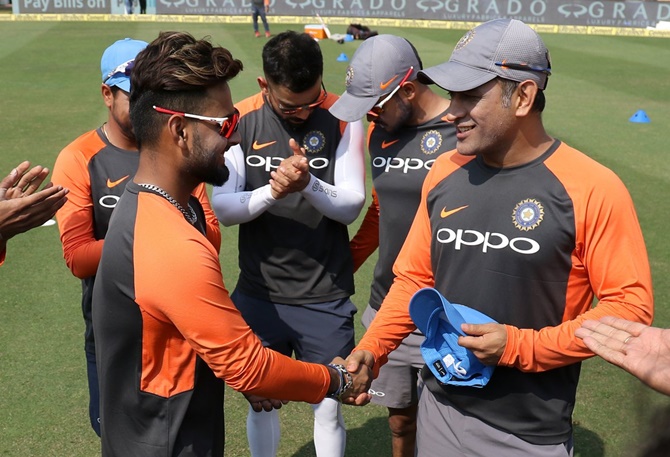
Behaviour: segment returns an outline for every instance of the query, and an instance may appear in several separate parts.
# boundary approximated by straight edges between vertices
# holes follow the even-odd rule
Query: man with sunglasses
[[[369,38],[361,44],[352,58],[346,73],[346,90],[329,111],[340,119],[350,122],[366,116],[370,122],[367,136],[373,181],[372,202],[356,235],[350,242],[355,272],[379,246],[379,256],[375,268],[368,305],[363,315],[363,325],[367,328],[377,312],[394,279],[392,266],[404,241],[419,203],[423,181],[434,161],[440,154],[455,148],[456,142],[454,125],[446,121],[446,111],[450,103],[415,78],[422,67],[421,59],[412,44],[402,37],[391,35],[380,35]],[[424,365],[419,346],[424,336],[417,330],[408,336],[398,348],[389,355],[389,360],[371,386],[372,402],[388,407],[393,457],[414,457],[416,429],[417,383],[418,370]]]
[[[127,184],[135,174],[139,161],[136,139],[130,122],[129,111],[130,74],[132,70],[135,56],[148,45],[144,41],[125,38],[114,43],[105,50],[101,60],[102,83],[101,87],[102,97],[108,111],[107,121],[100,127],[85,133],[64,148],[57,158],[53,173],[53,183],[69,188],[68,202],[57,212],[57,217],[65,261],[74,275],[82,280],[82,309],[85,325],[85,348],[89,393],[89,413],[91,424],[95,432],[100,436],[99,409],[99,394],[95,352],[95,340],[92,326],[91,305],[93,287],[100,258],[111,215]],[[205,207],[208,237],[218,251],[220,244],[220,231],[218,222],[209,204],[204,184],[196,189],[195,194]]]
[[[254,409],[281,407],[282,402],[270,398],[318,403],[327,395],[338,397],[366,383],[366,376],[353,378],[341,365],[309,364],[286,357],[264,347],[233,304],[223,283],[218,253],[206,237],[205,212],[192,191],[202,183],[222,185],[229,175],[223,154],[241,139],[236,127],[238,119],[228,82],[242,70],[242,64],[226,49],[181,32],[163,32],[138,54],[131,77],[130,117],[140,150],[139,167],[128,184],[111,220],[93,292],[93,315],[101,393],[102,457],[194,457],[199,456],[224,457],[224,380],[231,388],[244,392]]]
[[[354,292],[352,261],[348,245],[347,225],[356,219],[365,201],[364,178],[363,129],[360,121],[347,124],[336,119],[328,110],[338,96],[327,93],[322,80],[323,60],[319,45],[307,34],[290,31],[276,35],[267,42],[262,53],[264,76],[257,79],[261,92],[239,103],[241,142],[226,153],[226,162],[231,175],[227,183],[213,190],[212,204],[219,219],[226,226],[239,224],[239,254],[240,276],[232,298],[246,320],[266,346],[304,361],[324,363],[336,356],[346,356],[354,344],[354,315],[356,308],[349,298]],[[338,402],[329,398],[313,406],[315,415],[314,441],[318,457],[343,457],[346,434]],[[256,413],[250,409],[247,424],[249,445],[253,457],[275,456],[279,443],[279,419],[276,411]]]
[[[395,280],[375,318],[348,361],[347,369],[353,372],[363,364],[376,371],[388,355],[415,326],[409,314],[409,302],[418,290],[428,287],[437,289],[448,301],[468,306],[493,318],[497,323],[465,323],[451,333],[422,342],[427,352],[440,350],[441,357],[422,369],[417,424],[417,457],[442,455],[515,457],[522,456],[564,457],[573,455],[572,419],[581,361],[594,355],[575,334],[583,321],[609,315],[649,324],[653,316],[652,283],[643,237],[629,193],[616,174],[547,133],[541,119],[551,64],[548,51],[538,33],[522,22],[514,19],[498,19],[481,24],[465,34],[457,44],[448,62],[420,71],[418,78],[448,91],[452,99],[446,116],[457,130],[457,150],[439,156],[424,181],[420,205],[405,242],[394,265]],[[485,385],[471,385],[446,375],[464,367],[445,349],[453,338],[485,365],[496,367]],[[434,373],[445,373],[440,382]]]

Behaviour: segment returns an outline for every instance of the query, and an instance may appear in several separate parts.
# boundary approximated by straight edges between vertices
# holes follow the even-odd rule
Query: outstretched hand
[[[368,392],[373,379],[373,373],[374,359],[371,353],[367,351],[355,351],[347,357],[346,361],[339,358],[338,359],[352,376],[354,381],[352,388],[345,392],[341,397],[342,403],[357,406],[362,406],[367,404],[371,401],[371,396]]]
[[[582,327],[575,331],[576,336],[583,339],[585,345],[592,351],[607,361],[622,368],[637,377],[651,388],[670,396],[670,329],[662,329],[618,318],[607,316],[597,321],[593,320],[587,320],[582,323]]]
[[[25,161],[12,170],[0,183],[0,239],[5,240],[9,239],[16,235],[41,225],[54,216],[57,210],[62,207],[67,200],[68,189],[48,183],[38,192],[39,187],[44,181],[49,173],[48,169],[38,165],[30,169],[30,163]]]

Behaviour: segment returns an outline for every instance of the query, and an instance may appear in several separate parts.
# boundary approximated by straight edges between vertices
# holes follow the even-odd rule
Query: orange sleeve
[[[152,196],[139,194],[139,204],[143,208],[138,213],[135,229],[135,299],[146,316],[143,320],[145,326],[152,325],[162,328],[169,323],[178,333],[174,339],[158,345],[161,352],[167,346],[171,347],[170,356],[173,366],[164,363],[153,368],[157,370],[174,370],[172,378],[182,381],[176,373],[193,360],[186,348],[180,345],[181,337],[209,365],[215,374],[235,390],[273,398],[318,403],[326,396],[330,382],[330,375],[325,365],[306,363],[289,358],[264,347],[258,338],[248,326],[232,302],[224,285],[217,253],[198,231],[186,224],[178,213],[166,201],[155,199],[151,201]],[[148,334],[156,338],[164,338],[165,330]],[[166,240],[171,240],[169,249],[165,249]],[[155,220],[162,220],[163,224],[156,224]]]
[[[352,254],[355,273],[365,261],[379,246],[379,204],[377,195],[374,187],[372,190],[372,201],[356,234],[350,242],[350,249]]]
[[[90,177],[87,168],[90,158],[73,143],[64,148],[59,155],[54,166],[52,177],[53,185],[60,185],[70,190],[67,201],[57,212],[56,217],[58,223],[64,258],[68,267],[76,277],[83,279],[96,274],[102,251],[103,240],[96,240],[94,236],[93,215],[93,204],[91,197]],[[96,141],[90,136],[89,141]],[[102,141],[97,139],[103,147]]]
[[[219,222],[211,207],[205,183],[201,183],[193,192],[192,195],[196,197],[202,205],[206,220],[206,237],[212,244],[217,252],[220,252],[221,240],[221,235]]]
[[[594,355],[574,333],[584,320],[590,319],[597,320],[605,316],[613,316],[646,324],[651,324],[654,310],[651,274],[644,240],[631,197],[624,185],[613,172],[597,164],[589,158],[571,148],[569,159],[558,163],[555,158],[550,158],[546,163],[565,185],[574,204],[577,242],[575,250],[572,254],[572,268],[568,282],[567,304],[562,324],[554,327],[547,327],[538,331],[507,326],[508,342],[499,364],[533,372],[546,370],[574,363]],[[592,183],[589,191],[585,193],[583,183]],[[594,294],[598,301],[595,307],[590,307]]]

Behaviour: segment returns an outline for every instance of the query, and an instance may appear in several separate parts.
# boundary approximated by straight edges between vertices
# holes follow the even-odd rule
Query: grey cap
[[[389,93],[395,89],[407,73],[410,67],[414,68],[413,74],[407,80],[415,80],[417,72],[421,69],[421,63],[415,49],[406,39],[393,35],[383,34],[368,38],[359,47],[353,56],[347,70],[345,84],[346,90],[338,100],[330,107],[329,111],[340,120],[351,122],[362,119],[366,114],[377,102],[380,97]]]
[[[527,80],[535,81],[540,89],[545,89],[551,72],[551,64],[548,50],[539,35],[531,28],[521,21],[513,19],[496,19],[484,23],[467,32],[456,45],[448,61],[420,72],[418,76],[418,81],[429,84],[433,83],[448,91],[459,92],[471,90],[499,77],[519,82]]]

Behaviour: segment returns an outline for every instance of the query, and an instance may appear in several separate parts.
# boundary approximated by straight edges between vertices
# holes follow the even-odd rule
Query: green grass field
[[[653,273],[657,307],[655,325],[670,327],[670,238],[666,232],[670,221],[670,165],[666,131],[670,121],[670,39],[597,36],[543,35],[552,55],[554,71],[547,92],[548,103],[544,118],[551,134],[583,151],[613,169],[627,185],[635,201],[646,240]],[[0,269],[0,457],[89,457],[99,455],[99,442],[88,425],[87,398],[79,281],[72,276],[63,261],[56,226],[36,229],[9,242],[7,263]],[[107,117],[101,98],[99,62],[103,49],[116,40],[127,36],[151,41],[160,30],[186,30],[198,37],[208,35],[244,62],[245,70],[231,85],[236,101],[257,91],[256,77],[260,74],[260,55],[265,39],[254,39],[250,25],[119,22],[110,23],[36,22],[0,22],[0,172],[3,176],[22,159],[52,167],[59,150],[83,132],[99,126]],[[575,415],[575,455],[585,457],[635,456],[635,443],[640,443],[652,410],[669,402],[621,370],[595,359],[584,362]],[[348,431],[347,455],[354,457],[391,455],[385,409],[369,406],[362,408],[344,407]],[[311,408],[304,404],[291,404],[282,409],[282,439],[279,456],[313,457]],[[462,31],[380,28],[379,32],[403,35],[415,44],[427,67],[446,60]],[[228,389],[226,404],[226,457],[248,456],[245,431],[246,402],[236,393]],[[346,64],[335,60],[344,51],[350,58],[359,42],[341,44],[323,40],[326,88],[338,94],[343,90]],[[232,290],[237,278],[236,230],[223,228],[221,259],[226,285]],[[374,259],[370,259],[356,276],[358,294],[352,297],[361,311],[366,304]],[[653,122],[647,124],[630,123],[628,118],[643,108]],[[302,30],[302,25],[272,25],[273,33],[288,28]],[[331,27],[333,33],[344,33],[343,27]]]

